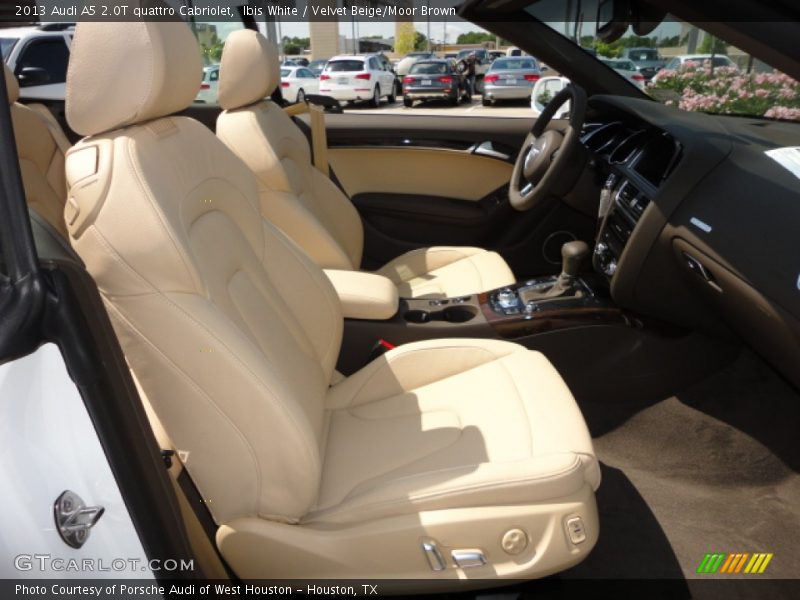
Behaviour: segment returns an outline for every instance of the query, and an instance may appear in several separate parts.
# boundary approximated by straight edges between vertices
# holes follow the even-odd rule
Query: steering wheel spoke
[[[519,211],[529,210],[549,195],[558,177],[562,174],[573,151],[580,142],[579,136],[585,119],[586,105],[587,101],[585,92],[580,87],[569,85],[556,95],[547,105],[527,136],[517,157],[512,175],[509,193],[512,206]],[[569,123],[564,133],[551,128],[547,128],[559,108],[567,101],[572,102]]]

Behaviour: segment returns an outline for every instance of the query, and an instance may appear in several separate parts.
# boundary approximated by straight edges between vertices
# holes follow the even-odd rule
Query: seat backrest
[[[216,130],[219,138],[251,168],[258,180],[262,213],[303,248],[321,267],[341,269],[359,269],[363,250],[363,229],[361,219],[352,203],[335,184],[312,165],[308,139],[286,113],[272,101],[264,98],[270,96],[280,82],[279,60],[276,48],[259,33],[249,30],[241,30],[228,35],[220,65],[218,99],[223,111],[218,118]]]
[[[66,169],[69,188],[67,219],[71,242],[99,285],[128,361],[177,449],[188,452],[186,465],[218,524],[244,514],[292,522],[306,513],[316,500],[320,478],[324,396],[333,375],[344,325],[337,295],[322,271],[293,242],[259,215],[257,183],[248,168],[207,128],[192,119],[166,116],[191,104],[201,79],[200,51],[191,30],[183,23],[130,22],[126,23],[80,23],[76,29],[67,81],[67,118],[72,128],[87,137],[68,152]]]
[[[5,77],[11,114],[24,189],[28,205],[66,238],[67,234],[63,215],[66,198],[66,184],[64,167],[65,157],[59,143],[42,115],[18,102],[19,90],[17,81],[8,66],[4,64]]]

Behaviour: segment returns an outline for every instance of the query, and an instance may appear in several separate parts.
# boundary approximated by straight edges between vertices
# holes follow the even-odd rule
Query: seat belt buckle
[[[390,350],[396,348],[396,345],[382,338],[380,338],[373,346],[368,356],[365,364],[368,364],[377,358],[381,356]]]

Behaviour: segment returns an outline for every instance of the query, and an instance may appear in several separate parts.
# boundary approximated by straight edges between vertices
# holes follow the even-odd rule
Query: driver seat
[[[257,176],[262,214],[291,238],[322,268],[359,271],[363,252],[364,236],[361,218],[350,200],[329,178],[313,167],[307,138],[280,107],[267,98],[280,83],[279,62],[276,48],[258,33],[247,29],[231,33],[226,42],[220,65],[218,99],[223,111],[217,121],[216,134]],[[516,279],[504,259],[497,253],[473,247],[432,247],[413,250],[394,259],[376,271],[396,284],[400,297],[446,298],[478,293],[513,284]]]

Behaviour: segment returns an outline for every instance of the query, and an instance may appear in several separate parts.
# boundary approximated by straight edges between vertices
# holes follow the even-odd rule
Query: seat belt
[[[40,103],[27,104],[28,108],[33,110],[41,116],[50,131],[53,138],[62,153],[66,154],[72,145],[67,138],[59,124],[50,110],[44,105]]]
[[[324,111],[322,107],[309,104],[311,123],[311,130],[314,165],[325,177],[329,177],[328,150]]]
[[[325,122],[325,116],[323,107],[305,102],[287,106],[283,109],[288,116],[292,117],[308,113],[310,117],[311,136],[313,159],[314,165],[324,176],[329,177],[328,149]]]

